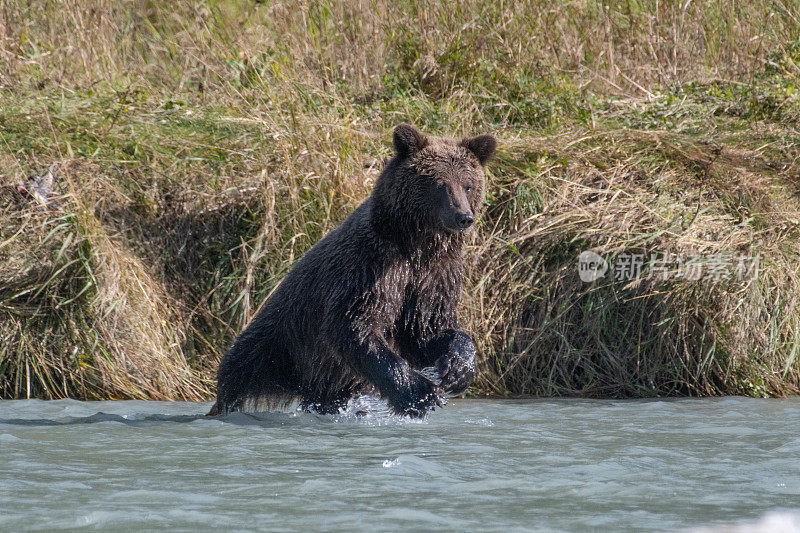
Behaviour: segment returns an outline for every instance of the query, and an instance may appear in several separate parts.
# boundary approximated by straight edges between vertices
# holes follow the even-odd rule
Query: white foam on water
[[[467,424],[489,427],[491,427],[495,425],[490,419],[486,418],[481,418],[479,419],[466,419],[463,421]]]
[[[688,533],[800,533],[800,510],[774,510],[766,513],[756,520],[752,521],[743,521],[731,524],[721,524],[712,526],[688,529]]]

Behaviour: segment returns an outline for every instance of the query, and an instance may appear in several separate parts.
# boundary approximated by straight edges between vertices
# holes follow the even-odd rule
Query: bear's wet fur
[[[323,413],[338,412],[354,394],[379,394],[399,413],[418,417],[443,404],[444,395],[462,393],[475,378],[475,347],[470,337],[459,329],[456,311],[463,275],[462,248],[465,234],[480,211],[485,187],[484,167],[495,150],[495,139],[487,134],[458,141],[426,136],[404,123],[394,130],[395,155],[387,164],[377,181],[372,194],[339,226],[322,239],[301,258],[223,358],[218,371],[217,401],[209,414],[220,415],[233,411],[263,411],[297,399],[307,409]],[[419,373],[420,369],[435,366],[438,385]]]

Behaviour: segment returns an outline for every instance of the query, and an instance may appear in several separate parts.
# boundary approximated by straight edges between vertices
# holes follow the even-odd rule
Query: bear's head
[[[394,132],[395,157],[389,162],[376,183],[372,199],[372,219],[384,233],[408,232],[430,234],[459,235],[469,230],[481,210],[485,185],[484,167],[495,151],[496,143],[492,136],[486,135],[457,140],[426,136],[408,124],[400,124]]]

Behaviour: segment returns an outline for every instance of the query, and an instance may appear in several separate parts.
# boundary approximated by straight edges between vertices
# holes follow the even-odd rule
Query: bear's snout
[[[463,187],[448,185],[440,185],[439,210],[439,215],[445,229],[451,232],[463,232],[469,229],[473,225],[475,218],[471,208],[467,192]]]
[[[473,224],[475,220],[473,213],[469,210],[463,211],[450,207],[440,212],[440,217],[443,227],[450,232],[466,232]]]
[[[465,230],[469,228],[473,224],[474,220],[474,216],[470,213],[464,213],[457,215],[457,224],[460,230]]]

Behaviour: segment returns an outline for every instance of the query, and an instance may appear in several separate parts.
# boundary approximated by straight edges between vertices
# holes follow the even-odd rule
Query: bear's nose
[[[457,223],[460,229],[466,229],[470,227],[474,222],[474,218],[472,214],[467,213],[458,215]]]

